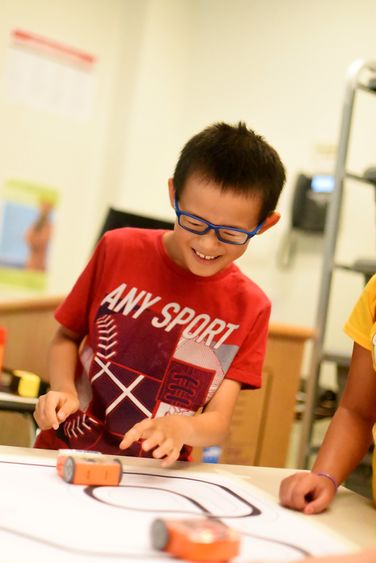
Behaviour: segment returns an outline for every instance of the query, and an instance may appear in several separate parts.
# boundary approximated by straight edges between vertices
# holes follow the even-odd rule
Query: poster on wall
[[[2,191],[2,199],[0,209],[0,283],[17,288],[37,290],[43,290],[46,286],[53,233],[58,193],[55,189],[22,180],[11,179],[6,182]]]
[[[28,31],[16,29],[12,31],[7,55],[5,75],[5,82],[8,99],[13,102],[65,117],[84,120],[91,118],[95,84],[93,71],[96,60],[93,55],[78,49]]]

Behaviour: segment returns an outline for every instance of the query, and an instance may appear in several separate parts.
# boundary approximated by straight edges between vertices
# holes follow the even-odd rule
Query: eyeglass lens
[[[197,218],[190,217],[183,214],[181,214],[179,218],[179,224],[184,228],[192,232],[199,234],[203,234],[209,230],[210,226],[205,222]],[[219,239],[230,243],[241,244],[245,243],[248,238],[247,234],[240,231],[222,228],[216,228],[215,230]]]

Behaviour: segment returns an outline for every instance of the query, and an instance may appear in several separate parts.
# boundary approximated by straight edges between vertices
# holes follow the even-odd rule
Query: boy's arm
[[[219,387],[203,413],[196,416],[172,415],[151,419],[146,419],[135,425],[126,433],[120,445],[120,449],[127,449],[134,441],[143,440],[142,448],[146,451],[153,450],[153,457],[158,459],[163,458],[162,466],[166,467],[176,461],[184,444],[192,446],[205,446],[222,443],[228,431],[232,414],[240,389],[240,383],[226,378]]]
[[[280,494],[281,504],[310,514],[320,512],[327,507],[335,494],[335,481],[340,484],[359,463],[371,444],[372,438],[372,427],[376,419],[376,374],[373,368],[371,355],[370,351],[355,343],[345,391],[339,406],[331,422],[311,473],[298,473],[287,478],[281,483]],[[325,473],[335,478],[333,483],[327,476],[318,475],[318,473]]]
[[[48,354],[48,366],[50,390],[46,395],[42,395],[39,399],[34,413],[34,417],[40,428],[44,430],[51,428],[57,429],[62,422],[71,414],[79,408],[79,401],[74,381],[75,377],[75,371],[78,355],[78,351],[81,339],[77,334],[61,326],[57,331],[51,343]]]

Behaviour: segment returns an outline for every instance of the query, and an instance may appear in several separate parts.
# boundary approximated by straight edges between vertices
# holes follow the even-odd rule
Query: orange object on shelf
[[[235,557],[239,554],[240,546],[240,537],[238,533],[221,522],[215,519],[205,518],[194,519],[176,520],[157,519],[153,522],[151,530],[151,538],[153,548],[165,551],[176,557],[187,560],[196,561],[216,561],[220,562],[227,561]]]
[[[58,474],[67,482],[73,484],[99,486],[97,485],[115,486],[119,485],[122,477],[122,464],[119,458],[105,456],[98,452],[65,449],[67,450],[59,450],[56,462],[56,467]]]

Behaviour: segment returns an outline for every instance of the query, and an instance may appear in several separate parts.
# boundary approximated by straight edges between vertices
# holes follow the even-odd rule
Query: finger
[[[33,415],[39,426],[40,425],[42,424],[42,405],[44,400],[44,396],[41,396],[38,401],[35,407],[35,409]]]
[[[169,455],[172,451],[174,448],[174,444],[172,440],[171,439],[167,439],[165,440],[159,444],[159,446],[154,449],[153,453],[153,457],[159,459]]]
[[[58,422],[64,422],[69,415],[66,408],[64,407],[58,410],[56,415]]]
[[[283,489],[281,486],[281,501],[284,506],[297,510],[304,510],[307,504],[315,495],[314,488],[310,482],[310,481],[305,478],[300,478],[300,476],[296,476],[285,483]]]
[[[136,429],[133,428],[125,434],[122,440],[119,445],[120,450],[121,449],[126,449],[130,447],[133,443],[139,439],[139,431],[138,433]]]
[[[40,413],[40,408],[39,403],[38,403],[35,408],[34,413],[33,411],[33,416],[38,425],[42,430],[42,423]]]
[[[297,510],[301,511],[305,511],[306,507],[314,502],[317,497],[318,493],[314,486],[312,486],[308,483],[304,482],[291,493],[291,507]]]
[[[48,424],[48,427],[51,427],[56,430],[58,429],[60,422],[57,416],[57,411],[59,403],[59,399],[54,395],[47,396],[44,405],[44,410],[43,415],[45,424]]]
[[[55,401],[51,400],[51,396],[45,395],[38,403],[36,410],[36,415],[39,424],[42,429],[48,429],[53,427],[57,430],[59,423],[56,417],[56,410]]]
[[[57,414],[56,412],[56,415],[57,419],[60,423],[65,421],[67,417],[74,413],[77,409],[78,407],[77,402],[69,399],[65,399],[60,405],[60,401],[56,407]]]
[[[281,483],[280,488],[280,500],[282,505],[290,508],[294,508],[293,494],[297,485],[297,480],[295,479],[288,478]]]
[[[286,479],[281,482],[279,490],[279,497],[280,501],[283,506],[289,506],[290,498],[290,490],[289,483]]]
[[[134,425],[124,436],[119,446],[121,449],[125,449],[131,446],[134,442],[142,439],[145,437],[144,434],[147,430],[146,425],[142,422]]]
[[[149,451],[157,447],[158,446],[162,446],[165,439],[164,436],[163,432],[155,430],[147,439],[145,439],[142,445],[142,449],[145,451]],[[171,445],[166,446],[170,448],[171,448]]]
[[[55,431],[56,430],[59,428],[60,423],[56,416],[55,417],[47,418],[47,422],[48,428],[52,427]]]
[[[317,514],[323,512],[327,508],[331,501],[334,496],[334,492],[333,494],[327,490],[323,490],[319,493],[312,496],[314,497],[312,501],[307,503],[305,507],[303,512],[306,514]]]
[[[164,468],[170,466],[178,460],[180,452],[178,448],[173,448],[173,450],[167,456],[163,458],[161,462],[161,466]]]

